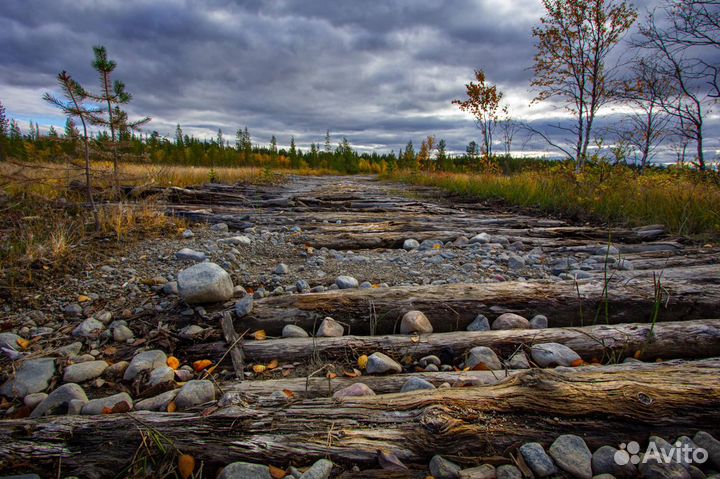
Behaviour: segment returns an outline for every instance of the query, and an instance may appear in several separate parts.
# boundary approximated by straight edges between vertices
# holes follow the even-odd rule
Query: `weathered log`
[[[465,329],[480,312],[492,319],[502,312],[515,312],[529,318],[536,314],[547,314],[551,327],[578,326],[595,322],[595,314],[603,303],[603,281],[586,282],[576,285],[569,281],[557,282],[509,282],[344,290],[264,298],[255,302],[252,313],[241,320],[239,329],[265,329],[268,334],[278,336],[286,324],[296,324],[311,332],[319,326],[321,319],[328,315],[348,325],[350,334],[369,334],[373,323],[377,334],[392,334],[399,326],[399,320],[405,312],[416,309],[424,312],[438,333]],[[663,282],[663,297],[658,320],[687,319],[701,319],[715,316],[720,299],[720,284],[688,284],[681,281]],[[635,279],[629,284],[611,283],[608,292],[608,322],[613,324],[627,322],[647,322],[652,319],[655,303],[653,277]],[[604,313],[596,322],[606,322]]]
[[[418,358],[425,355],[443,353],[460,357],[469,349],[476,346],[488,346],[502,357],[508,357],[520,348],[542,343],[554,342],[564,344],[575,351],[586,360],[614,360],[632,356],[639,350],[643,360],[686,358],[700,358],[720,356],[720,319],[708,319],[658,323],[654,325],[645,323],[591,326],[572,328],[523,329],[473,332],[465,331],[416,335],[348,336],[339,337],[285,338],[261,341],[249,341],[244,344],[244,351],[249,360],[262,362],[277,359],[288,361],[297,361],[318,355],[323,358],[339,358],[380,352],[399,357],[409,353]],[[187,351],[191,354],[202,353],[215,358],[222,355],[227,348],[223,343],[198,344]]]
[[[716,435],[720,430],[720,418],[717,413],[720,384],[717,360],[684,364],[665,364],[653,370],[583,371],[568,375],[546,370],[534,370],[514,376],[496,385],[344,399],[319,399],[294,402],[283,401],[260,408],[232,406],[207,415],[184,413],[115,414],[100,416],[60,416],[51,418],[7,420],[0,430],[0,459],[9,465],[30,458],[37,467],[61,464],[64,472],[91,478],[113,476],[132,458],[141,441],[141,431],[157,431],[182,451],[204,462],[207,472],[237,460],[275,464],[306,463],[325,456],[342,465],[358,464],[377,468],[376,455],[378,448],[393,453],[405,463],[426,463],[433,454],[484,456],[502,455],[531,439],[547,445],[562,433],[573,433],[584,437],[590,448],[636,440],[642,442],[652,433],[671,439],[680,435],[692,435],[700,429]]]

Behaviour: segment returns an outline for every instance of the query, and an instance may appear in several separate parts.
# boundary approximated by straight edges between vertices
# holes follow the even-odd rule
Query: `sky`
[[[553,102],[529,105],[535,93],[530,90],[534,47],[531,31],[544,13],[540,0],[295,0],[242,1],[218,0],[3,0],[0,16],[0,101],[24,129],[29,119],[44,126],[65,124],[55,108],[41,100],[44,91],[57,92],[55,77],[63,69],[92,90],[100,82],[91,66],[93,45],[104,45],[118,66],[114,74],[135,97],[128,108],[131,118],[153,117],[146,129],[172,138],[178,122],[186,134],[213,138],[219,128],[232,141],[237,129],[247,126],[254,142],[267,144],[273,134],[281,145],[288,145],[292,135],[301,148],[322,140],[329,128],[334,144],[344,136],[360,151],[396,151],[410,140],[417,146],[429,133],[445,139],[451,151],[462,151],[468,142],[481,137],[470,116],[459,111],[450,101],[464,98],[466,83],[473,79],[473,70],[479,68],[503,91],[512,116],[540,127],[567,116]],[[516,137],[514,151],[519,154],[552,153],[539,138]],[[643,13],[656,2],[645,0],[636,6]],[[618,113],[607,110],[606,124]],[[620,45],[616,54],[621,57],[627,46]]]

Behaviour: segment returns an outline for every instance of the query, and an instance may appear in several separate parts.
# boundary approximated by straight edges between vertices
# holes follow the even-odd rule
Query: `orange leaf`
[[[29,340],[22,338],[18,338],[16,342],[22,349],[27,349],[31,343]]]
[[[582,366],[586,364],[582,359],[579,359],[572,361],[571,366],[573,367],[577,367]]]
[[[357,363],[359,368],[361,369],[365,369],[367,365],[368,361],[368,356],[366,355],[362,355],[358,358]]]
[[[199,372],[207,368],[212,365],[212,361],[206,359],[204,360],[199,360],[194,362],[193,365],[193,369],[197,372]]]
[[[294,398],[295,396],[294,392],[288,389],[282,389],[283,393],[289,398]]]
[[[175,402],[173,401],[172,401],[168,403],[167,408],[166,408],[168,413],[172,413],[177,411],[177,406]]]
[[[633,358],[640,360],[642,355],[642,352],[639,350],[637,350],[634,354]]]
[[[195,459],[191,456],[187,454],[181,454],[178,459],[178,469],[182,478],[187,479],[191,476],[195,468]]]
[[[112,407],[111,412],[114,413],[125,413],[130,411],[130,405],[127,401],[122,401],[117,403]]]
[[[263,330],[257,330],[253,335],[255,339],[256,340],[261,341],[267,339],[267,335],[265,331]]]
[[[259,364],[257,364],[252,366],[252,370],[257,374],[260,374],[264,372],[267,368],[265,365]]]
[[[274,466],[270,465],[269,468],[270,475],[271,475],[273,479],[282,479],[286,477],[287,473],[283,470]]]
[[[111,414],[113,413],[112,408],[105,406],[102,410],[102,414],[107,415],[107,414]]]
[[[329,379],[333,379],[337,378],[337,374],[333,372],[328,372],[326,376]]]
[[[278,360],[274,359],[267,365],[267,369],[271,370],[277,368],[279,364]]]
[[[359,371],[355,370],[351,371],[343,371],[343,375],[350,378],[354,378],[360,376]]]
[[[180,362],[177,358],[173,356],[169,356],[166,362],[167,366],[168,366],[174,370],[178,369],[179,365],[180,367]]]
[[[81,303],[83,302],[87,302],[91,300],[91,298],[85,295],[79,295],[77,299],[77,301]]]
[[[485,371],[490,370],[484,363],[480,363],[471,368],[474,371]]]

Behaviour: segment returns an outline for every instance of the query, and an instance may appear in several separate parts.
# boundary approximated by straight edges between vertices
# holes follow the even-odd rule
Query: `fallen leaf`
[[[642,355],[642,352],[639,350],[637,350],[634,354],[633,358],[640,360]]]
[[[253,335],[255,339],[256,340],[261,341],[267,339],[267,336],[265,331],[263,330],[257,330]]]
[[[125,413],[130,411],[130,405],[128,402],[124,401],[120,401],[113,406],[111,410],[112,413]]]
[[[267,369],[272,370],[272,369],[276,369],[279,365],[279,364],[278,360],[274,359],[267,365]]]
[[[294,392],[288,389],[283,389],[282,391],[287,397],[291,399],[295,397],[295,396]]]
[[[27,349],[30,345],[31,343],[32,342],[28,340],[23,338],[18,338],[16,342],[22,349]]]
[[[287,377],[291,374],[291,370],[287,369],[282,369],[282,371],[281,373],[283,377]]]
[[[329,379],[333,379],[337,378],[337,374],[333,372],[328,372],[326,375],[327,378]]]
[[[252,369],[256,374],[260,374],[264,372],[268,368],[264,365],[261,364],[257,364],[252,366]]]
[[[586,364],[584,360],[580,359],[577,359],[571,362],[571,364],[572,367],[577,367],[582,366]]]
[[[412,336],[411,338],[411,342],[414,343],[420,342],[419,341],[419,336]]]
[[[270,476],[271,475],[273,479],[281,479],[285,478],[287,474],[284,470],[271,465],[269,467]]]
[[[360,372],[358,370],[354,369],[353,371],[343,371],[343,375],[350,378],[355,378],[359,376],[360,376]]]
[[[176,401],[170,401],[168,404],[166,409],[168,413],[172,413],[177,411],[177,406],[175,402]]]
[[[480,363],[471,368],[471,370],[476,371],[487,371],[491,369],[488,367],[483,363]]]
[[[172,356],[168,356],[166,363],[168,367],[172,368],[174,370],[178,369],[180,365],[180,361],[176,357]]]
[[[193,365],[193,369],[197,372],[199,372],[207,368],[212,365],[212,361],[206,359],[204,360],[199,360],[194,362]]]
[[[368,356],[366,355],[361,355],[357,360],[358,367],[361,369],[366,369],[368,361]]]
[[[402,463],[398,457],[395,454],[381,450],[378,450],[377,454],[378,456],[378,462],[382,469],[390,470],[403,471],[408,470],[408,467]]]
[[[77,301],[81,303],[91,301],[91,298],[85,295],[79,295],[77,299]]]
[[[112,414],[112,408],[105,406],[102,410],[102,414],[106,415],[107,414]]]
[[[191,456],[187,454],[181,454],[178,459],[178,469],[182,478],[187,479],[191,476],[195,468],[195,459]]]

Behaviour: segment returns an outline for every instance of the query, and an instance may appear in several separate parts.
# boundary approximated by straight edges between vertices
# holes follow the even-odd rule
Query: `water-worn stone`
[[[615,455],[619,450],[611,446],[606,445],[601,447],[592,454],[591,465],[592,463],[592,471],[595,476],[601,474],[611,474],[618,479],[625,478],[632,478],[637,476],[638,472],[636,466],[630,462],[624,465],[619,465],[615,459]]]
[[[414,239],[406,239],[403,244],[403,249],[407,251],[413,250],[419,248],[420,245],[418,241]]]
[[[484,346],[478,346],[468,350],[468,357],[465,363],[465,367],[472,369],[485,370],[498,370],[502,369],[502,364],[494,351],[488,347]]]
[[[459,479],[496,479],[496,469],[493,465],[489,464],[483,464],[483,465],[471,468],[461,470],[459,474]]]
[[[443,242],[439,240],[426,239],[421,242],[418,248],[419,251],[426,251],[440,249],[443,247]]]
[[[400,391],[401,393],[410,392],[418,390],[426,390],[435,389],[434,385],[428,381],[424,379],[416,377],[411,377],[402,386]]]
[[[456,464],[446,459],[439,455],[434,455],[429,464],[429,469],[432,476],[436,479],[458,479],[461,468]]]
[[[217,477],[217,479],[273,479],[268,466],[243,462],[235,462],[226,466]]]
[[[526,263],[524,258],[521,256],[513,254],[511,254],[508,259],[508,267],[511,269],[519,269],[524,267]]]
[[[428,366],[429,365],[434,365],[439,367],[442,363],[442,362],[438,356],[434,355],[429,355],[424,357],[419,360],[419,365],[424,368]]]
[[[179,293],[177,282],[178,281],[172,281],[165,283],[162,288],[162,292],[165,294],[170,295],[178,295]]]
[[[77,326],[73,329],[72,335],[76,337],[92,337],[96,336],[101,333],[105,329],[105,325],[101,322],[94,318],[87,318]]]
[[[314,463],[311,467],[300,476],[300,479],[328,479],[332,470],[333,466],[332,462],[326,459],[320,459]]]
[[[546,316],[542,315],[535,315],[529,322],[531,328],[534,329],[544,329],[548,327],[548,319]]]
[[[523,444],[518,450],[522,454],[523,458],[528,466],[537,477],[546,477],[556,473],[557,469],[552,460],[545,451],[541,444],[534,442]]]
[[[592,479],[592,454],[583,439],[576,435],[566,434],[558,437],[548,449],[549,454],[560,468],[575,477],[582,479]]]
[[[293,324],[288,324],[283,327],[282,333],[282,337],[289,338],[302,338],[309,337],[308,333],[301,327]]]
[[[522,472],[514,465],[505,464],[497,467],[496,470],[496,479],[522,479]]]
[[[543,343],[531,346],[531,356],[533,360],[539,367],[562,366],[572,366],[577,361],[581,360],[580,356],[574,351],[565,345],[557,343]]]
[[[491,236],[486,233],[480,233],[470,238],[469,243],[470,244],[477,244],[475,243],[484,244],[489,243],[491,240]]]
[[[141,352],[133,357],[128,367],[125,371],[123,377],[124,380],[132,380],[141,372],[151,370],[161,366],[166,365],[167,357],[163,351],[159,350],[151,350],[149,351]]]
[[[233,294],[233,284],[230,275],[223,269],[215,263],[207,262],[203,262],[192,266],[180,272],[177,278],[179,295],[187,304],[194,304],[218,302],[225,301],[232,298]]]
[[[204,261],[207,257],[205,253],[193,250],[189,248],[184,248],[175,253],[176,259],[181,260],[193,261],[200,262]]]
[[[239,236],[234,236],[226,238],[220,239],[218,242],[235,246],[242,245],[250,245],[252,240],[248,237],[243,235],[237,235]]]
[[[55,372],[55,361],[51,358],[28,359],[20,363],[14,377],[5,382],[0,388],[0,395],[8,397],[23,397],[29,394],[43,391],[48,388],[50,382]]]
[[[527,356],[524,351],[517,351],[508,359],[506,363],[508,368],[513,369],[528,369],[530,366]]]
[[[284,275],[289,273],[289,269],[288,265],[284,263],[281,263],[276,266],[274,270],[274,274],[279,275]]]
[[[422,311],[412,310],[405,313],[401,320],[400,331],[403,334],[418,333],[422,334],[433,333],[433,326]]]
[[[99,360],[84,362],[70,365],[65,368],[63,376],[63,381],[67,383],[78,383],[90,380],[98,377],[102,375],[109,365],[106,361]]]
[[[167,365],[163,365],[156,368],[152,370],[149,376],[148,383],[149,386],[153,386],[173,381],[175,375],[175,371]]]
[[[120,342],[125,342],[133,338],[134,334],[132,330],[128,327],[124,325],[120,325],[113,329],[113,340]]]
[[[710,434],[704,431],[698,431],[693,438],[693,442],[698,446],[704,449],[708,452],[708,461],[716,468],[720,469],[720,442]]]
[[[235,305],[234,308],[237,318],[242,318],[246,316],[252,312],[253,307],[254,303],[254,299],[252,295],[246,295],[239,300]]]
[[[215,389],[213,383],[208,380],[190,380],[180,390],[177,395],[175,401],[179,410],[183,410],[215,400]]]
[[[402,366],[391,358],[384,354],[379,352],[376,352],[369,356],[366,371],[369,374],[396,373],[400,373],[402,370]]]
[[[344,332],[343,326],[332,318],[326,317],[322,322],[319,327],[316,335],[320,337],[338,337],[343,336]]]
[[[354,383],[354,384],[338,390],[333,393],[334,398],[352,397],[367,396],[375,396],[375,393],[370,387],[363,383]]]
[[[91,400],[84,405],[80,414],[87,415],[99,415],[104,413],[105,408],[113,409],[114,408],[120,408],[124,411],[132,410],[133,404],[132,398],[125,391],[111,396]]]
[[[162,393],[156,396],[142,400],[136,403],[134,407],[135,410],[162,411],[166,411],[169,403],[174,400],[180,389],[174,389]]]
[[[120,361],[111,365],[106,369],[104,373],[106,377],[115,378],[122,378],[125,372],[129,366],[129,362],[125,361]]]
[[[478,314],[473,321],[467,326],[466,331],[486,331],[490,330],[490,324],[488,318],[482,314]]]
[[[512,313],[505,313],[496,318],[492,325],[492,330],[528,329],[530,328],[529,321],[525,318],[519,315]]]
[[[335,285],[340,289],[349,289],[356,288],[360,285],[357,279],[351,276],[341,275],[336,278]]]
[[[210,227],[211,231],[216,232],[225,233],[229,231],[229,226],[225,223],[217,223],[215,224],[214,224]]]
[[[12,333],[8,332],[0,333],[0,347],[16,350],[16,351],[20,349],[19,345],[17,341],[23,338],[19,335]]]
[[[46,399],[42,402],[31,412],[30,417],[34,418],[57,413],[66,413],[69,402],[75,399],[81,400],[87,402],[87,397],[82,387],[74,383],[68,383],[59,387],[50,393]]]
[[[640,469],[640,476],[644,479],[691,479],[690,473],[682,465],[670,462],[672,463],[650,463],[640,464],[639,471]]]

